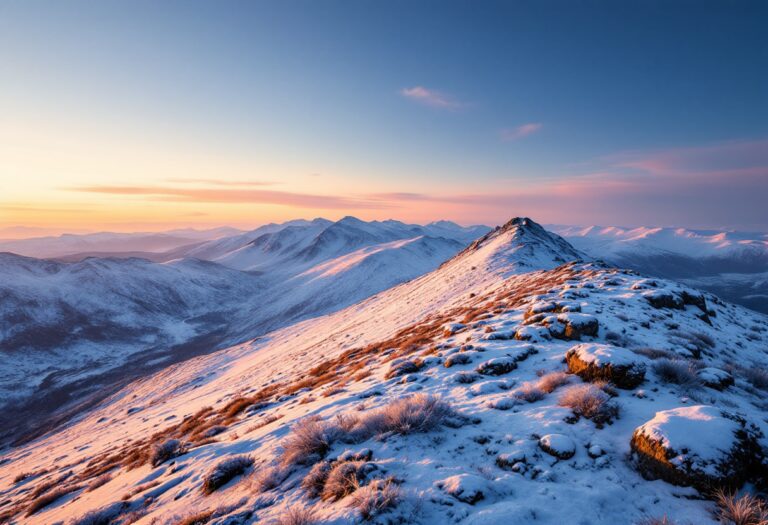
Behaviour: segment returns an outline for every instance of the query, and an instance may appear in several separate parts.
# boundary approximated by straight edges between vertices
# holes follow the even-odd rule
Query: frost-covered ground
[[[666,515],[680,523],[715,523],[714,508],[698,481],[720,479],[754,482],[765,473],[766,391],[768,324],[766,317],[677,284],[590,262],[568,262],[581,254],[527,219],[513,221],[478,241],[433,272],[336,313],[291,326],[242,345],[176,365],[132,385],[53,434],[5,451],[0,468],[1,510],[10,523],[176,523],[198,514],[199,523],[277,523],[306,509],[317,523],[355,523],[371,510],[373,521],[385,523],[563,523],[596,524],[634,523],[646,517]],[[659,466],[648,454],[657,445],[671,454]],[[646,479],[661,476],[699,488]]]

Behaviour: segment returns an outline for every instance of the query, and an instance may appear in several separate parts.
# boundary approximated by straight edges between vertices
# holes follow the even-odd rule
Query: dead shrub
[[[560,406],[566,407],[572,409],[575,415],[590,419],[598,424],[607,423],[618,416],[618,406],[612,402],[610,396],[597,386],[593,384],[583,384],[570,387],[561,395],[558,402]]]
[[[551,393],[561,386],[566,384],[570,381],[570,377],[566,372],[556,371],[544,375],[539,378],[536,385],[538,389],[545,393]]]
[[[301,486],[307,493],[309,497],[314,498],[320,496],[332,467],[331,463],[327,461],[322,461],[317,463],[311,468],[309,472],[302,481]]]
[[[163,463],[181,455],[186,452],[186,449],[178,439],[169,439],[162,443],[153,445],[149,458],[152,467],[156,467]]]
[[[524,382],[514,393],[514,398],[520,400],[531,403],[541,400],[545,397],[545,393],[535,384],[531,382]]]
[[[212,518],[214,513],[213,511],[204,511],[187,516],[176,522],[174,525],[204,525],[209,522]]]
[[[253,491],[257,493],[262,493],[278,487],[283,482],[287,475],[286,471],[278,466],[273,465],[258,470],[251,476],[250,485]]]
[[[392,478],[385,479],[375,479],[366,486],[360,488],[353,492],[349,506],[357,509],[364,520],[369,520],[376,516],[396,507],[401,499],[401,491],[399,487]]]
[[[209,495],[226,484],[235,477],[243,474],[253,463],[253,459],[247,456],[237,456],[225,459],[218,463],[205,477],[202,488],[204,494]]]
[[[470,384],[475,382],[481,378],[480,374],[472,371],[463,371],[458,373],[454,377],[455,381],[460,384]]]
[[[361,417],[356,429],[364,438],[389,432],[405,435],[413,433],[425,433],[436,429],[455,413],[449,405],[435,396],[424,394],[415,394],[415,395],[396,400],[372,412]]]
[[[282,465],[309,464],[317,462],[325,456],[338,435],[338,428],[334,425],[327,423],[316,416],[312,416],[300,420],[291,427],[291,435],[284,443],[281,458]]]
[[[367,475],[372,471],[373,465],[364,461],[348,461],[334,463],[329,472],[320,496],[323,501],[337,501],[352,493],[365,482]]]
[[[286,509],[275,522],[275,525],[313,525],[317,523],[316,513],[312,509],[301,506],[295,505]]]
[[[714,495],[718,510],[718,517],[721,523],[732,525],[768,525],[768,506],[765,501],[749,494],[746,494],[739,499],[735,493],[730,493],[723,490],[718,490]]]
[[[660,349],[647,347],[641,348],[635,348],[631,350],[635,353],[644,356],[652,360],[663,358],[672,359],[678,357],[675,353],[667,350]]]
[[[753,367],[749,368],[743,369],[743,377],[754,387],[761,390],[768,390],[768,370],[757,367]]]
[[[695,366],[690,362],[679,359],[660,358],[652,366],[654,371],[661,381],[665,383],[670,383],[690,388],[699,386],[699,380],[697,375]]]

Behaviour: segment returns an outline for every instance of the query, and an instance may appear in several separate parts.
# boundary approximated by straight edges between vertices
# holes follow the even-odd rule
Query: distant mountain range
[[[695,287],[710,291],[728,300],[768,314],[768,233],[706,230],[694,230],[679,228],[627,228],[594,226],[582,227],[550,225],[548,228],[564,237],[576,247],[595,257],[606,260],[621,267],[631,268],[650,275],[678,280]]]

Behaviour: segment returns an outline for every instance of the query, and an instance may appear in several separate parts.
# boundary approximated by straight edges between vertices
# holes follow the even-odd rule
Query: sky
[[[445,218],[464,224],[497,224],[522,214],[544,223],[768,230],[768,3],[763,1],[535,1],[479,2],[286,0],[282,1],[0,1],[0,237],[11,232],[129,231],[228,225],[244,228],[296,218],[356,216],[366,220],[391,218],[422,223]]]

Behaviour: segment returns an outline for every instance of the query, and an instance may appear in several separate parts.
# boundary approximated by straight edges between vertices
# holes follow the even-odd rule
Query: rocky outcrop
[[[596,381],[600,380],[609,381],[619,388],[626,389],[633,389],[642,383],[645,377],[646,368],[643,358],[626,349],[606,344],[588,343],[583,343],[570,348],[565,355],[569,371],[578,375],[586,381]]]
[[[758,443],[759,431],[742,418],[711,406],[698,405],[657,412],[654,418],[637,428],[634,432],[630,443],[636,468],[646,479],[661,479],[676,485],[691,486],[703,491],[721,487],[736,488],[757,475],[761,462],[762,453]]]

